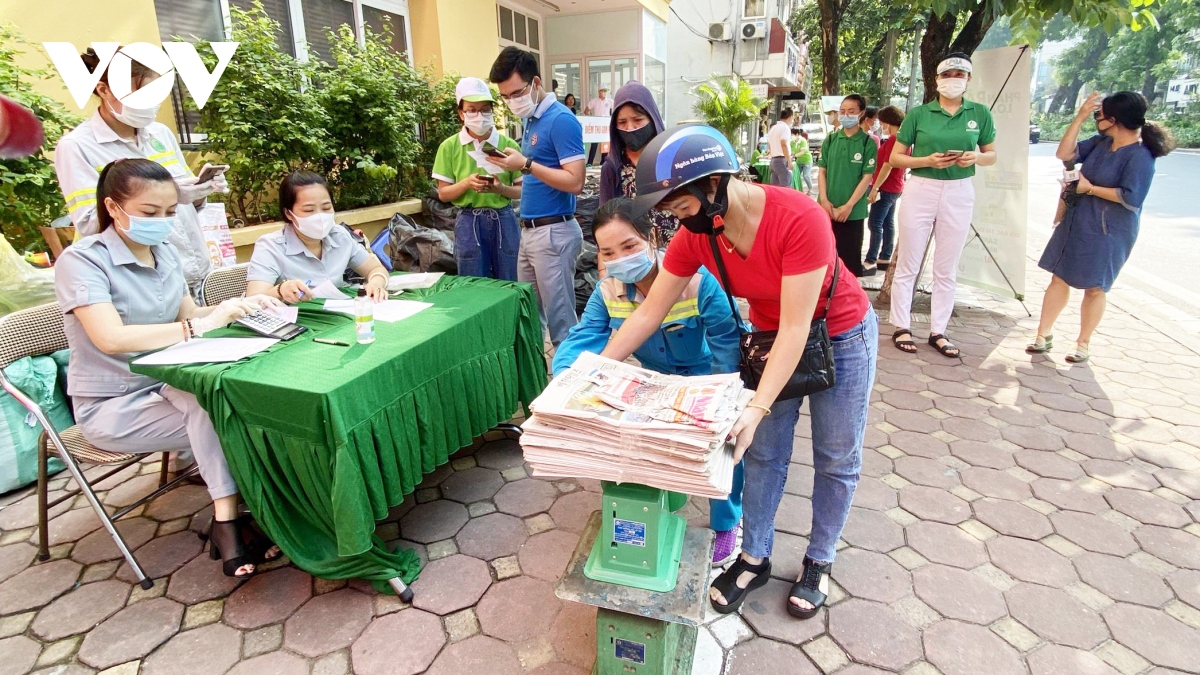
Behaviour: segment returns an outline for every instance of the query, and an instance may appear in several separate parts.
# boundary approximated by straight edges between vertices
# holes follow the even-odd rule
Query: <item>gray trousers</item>
[[[776,186],[791,187],[791,174],[786,157],[779,156],[770,158],[770,184]]]
[[[569,331],[578,321],[575,301],[574,280],[577,259],[580,253],[582,244],[582,231],[577,221],[573,218],[564,222],[532,228],[522,228],[517,264],[518,281],[532,283],[539,300],[539,312],[543,325],[547,327],[553,345],[558,346],[567,336]]]
[[[98,448],[115,452],[138,454],[191,451],[213,500],[236,494],[238,490],[227,464],[219,439],[208,414],[200,405],[195,395],[165,385],[111,398],[74,397],[76,418],[84,437]]]

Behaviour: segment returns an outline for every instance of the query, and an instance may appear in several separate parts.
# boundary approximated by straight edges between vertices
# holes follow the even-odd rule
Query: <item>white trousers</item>
[[[237,494],[237,487],[230,473],[220,442],[208,413],[202,408],[194,395],[165,385],[110,398],[74,397],[76,419],[85,438],[98,448],[111,451],[138,454],[191,451],[213,500]]]
[[[898,254],[893,256],[894,274],[891,290],[890,321],[898,329],[911,329],[911,309],[913,296],[926,245],[932,232],[934,243],[932,270],[934,283],[931,306],[931,334],[944,334],[953,311],[958,263],[970,230],[975,196],[972,179],[941,180],[912,176],[907,181],[898,209]]]

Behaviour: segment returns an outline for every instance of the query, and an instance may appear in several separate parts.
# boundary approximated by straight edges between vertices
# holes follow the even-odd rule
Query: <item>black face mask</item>
[[[700,208],[697,213],[680,219],[680,223],[688,230],[696,234],[711,235],[718,233],[723,227],[723,217],[726,213],[728,208],[728,198],[727,189],[730,178],[730,174],[723,174],[717,187],[714,199],[710,202],[706,194],[696,184],[688,185],[689,192],[700,201]],[[719,229],[716,224],[716,219],[722,219]]]
[[[635,152],[639,151],[649,143],[657,134],[654,124],[651,122],[640,128],[630,131],[617,129],[619,136],[627,149]]]

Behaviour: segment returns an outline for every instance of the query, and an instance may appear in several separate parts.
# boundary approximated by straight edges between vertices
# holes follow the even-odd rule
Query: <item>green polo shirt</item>
[[[973,151],[995,141],[995,128],[990,110],[986,106],[963,98],[961,107],[954,115],[950,115],[941,107],[938,99],[915,108],[907,114],[897,134],[897,141],[911,148],[913,157],[922,157],[951,150]],[[944,169],[925,167],[911,170],[913,175],[940,180],[953,180],[972,177],[975,173],[975,166],[965,167],[954,166]]]
[[[468,153],[477,149],[479,145],[464,129],[443,141],[437,152],[431,174],[434,179],[455,184],[473,174],[488,175]],[[461,208],[502,208],[510,204],[510,200],[502,195],[493,193],[479,193],[473,190],[468,190],[452,203]],[[494,130],[486,142],[502,151],[510,147],[520,151],[520,145],[508,137]],[[519,181],[522,175],[518,172],[502,172],[494,177],[504,184],[512,185]]]
[[[848,202],[863,177],[872,175],[875,171],[878,148],[874,139],[866,133],[860,127],[854,135],[848,136],[840,129],[828,135],[822,144],[818,166],[825,169],[826,195],[835,206],[841,206]],[[848,219],[853,220],[866,218],[868,213],[867,191],[853,207]]]

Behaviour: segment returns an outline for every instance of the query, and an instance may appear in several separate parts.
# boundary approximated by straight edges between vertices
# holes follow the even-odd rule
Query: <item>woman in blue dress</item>
[[[1104,313],[1107,295],[1137,238],[1141,208],[1154,175],[1155,160],[1173,150],[1173,141],[1159,125],[1144,119],[1148,104],[1141,94],[1122,90],[1103,99],[1095,92],[1086,99],[1059,144],[1056,155],[1061,161],[1081,164],[1076,203],[1069,207],[1044,250],[1038,266],[1054,275],[1044,297],[1037,336],[1025,349],[1030,353],[1045,353],[1053,347],[1053,325],[1068,303],[1071,288],[1084,289],[1081,311],[1081,327],[1075,348],[1065,359],[1079,364],[1089,359],[1089,342]],[[1098,134],[1077,144],[1080,128],[1089,117],[1094,119]]]

